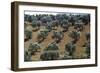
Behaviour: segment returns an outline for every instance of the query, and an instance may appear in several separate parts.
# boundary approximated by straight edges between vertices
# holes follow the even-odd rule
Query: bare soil
[[[82,58],[80,57],[84,56],[85,48],[81,46],[87,41],[85,35],[86,32],[90,32],[90,25],[88,25],[90,24],[86,25],[85,24],[84,29],[81,33],[80,39],[79,40],[76,44],[76,49],[74,54],[76,58]],[[51,36],[52,36],[52,32],[50,32],[46,39],[41,43],[39,44],[41,45],[43,49],[40,50],[40,52],[37,52],[34,56],[33,54],[32,58],[35,62],[36,60],[39,61],[40,60],[40,56],[43,51],[48,45],[50,43],[54,41]],[[69,43],[72,39],[68,36],[69,32],[75,29],[72,28],[74,27],[70,27],[68,31],[64,33],[64,37],[58,45],[59,46],[59,50],[60,56],[63,56],[65,51],[65,50],[64,47],[65,49],[65,44]],[[30,39],[30,40],[25,42],[24,45],[25,49],[28,49],[29,48],[29,44],[32,42],[37,42],[37,36],[39,31],[35,31],[37,32],[32,32],[32,39]],[[58,27],[57,31],[60,31],[61,29],[62,28]],[[29,25],[28,25],[29,27],[31,26]]]

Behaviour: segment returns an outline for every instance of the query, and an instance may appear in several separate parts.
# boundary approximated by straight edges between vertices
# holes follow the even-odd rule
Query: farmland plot
[[[90,58],[90,15],[88,14],[78,14],[74,15],[73,13],[71,14],[55,14],[57,15],[49,14],[35,14],[31,15],[25,14],[24,21],[25,26],[24,31],[25,29],[24,36],[24,49],[25,47],[24,61],[34,61],[55,60],[59,60],[76,59],[85,59]]]

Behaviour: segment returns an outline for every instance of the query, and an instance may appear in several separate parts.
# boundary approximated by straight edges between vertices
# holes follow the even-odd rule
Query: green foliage
[[[42,53],[40,57],[41,60],[55,60],[59,59],[59,53],[55,51],[46,51]]]
[[[31,56],[30,52],[25,50],[24,53],[24,61],[31,61]]]
[[[59,21],[57,20],[53,20],[52,23],[52,27],[57,27],[59,23]]]
[[[70,55],[67,53],[65,53],[63,58],[60,58],[64,60],[68,59],[72,59],[72,56],[68,56]]]
[[[76,45],[75,47],[75,43],[74,45],[72,42],[69,43],[65,45],[65,50],[70,53],[68,54],[72,56],[75,51]]]
[[[75,22],[74,29],[75,29],[79,31],[82,31],[84,29],[83,25],[84,27],[84,22],[83,24],[82,20],[78,20]]]
[[[49,31],[45,29],[45,30],[39,32],[38,37],[38,39],[41,38],[45,39],[48,35],[48,33]]]
[[[64,35],[65,34],[61,31],[59,32],[55,32],[54,30],[52,37],[52,38],[56,39],[55,42],[58,43],[63,39]]]
[[[76,16],[71,14],[69,18],[69,22],[73,23],[71,24],[74,25],[76,20],[77,20]]]
[[[63,32],[66,32],[68,29],[70,25],[69,26],[68,20],[64,19],[63,21],[62,19],[61,27],[63,28]]]
[[[27,39],[31,39],[32,37],[32,31],[26,30],[25,29],[24,33]]]
[[[87,58],[90,58],[90,42],[86,42],[84,46],[86,50],[85,51],[86,55],[87,53]]]
[[[50,22],[51,20],[51,18],[49,16],[45,15],[41,18],[41,21],[44,23]]]
[[[86,34],[86,40],[90,40],[90,33],[88,31]]]
[[[30,22],[32,22],[32,16],[30,15],[25,14],[24,16],[24,20]]]
[[[33,20],[32,22],[32,26],[33,28],[37,27],[37,21]]]
[[[47,22],[46,27],[46,28],[49,32],[52,31],[52,23],[51,22]]]
[[[32,21],[37,21],[37,19],[38,21],[37,16],[32,15]]]
[[[53,35],[52,37],[60,39],[61,37],[62,39],[64,35],[63,32],[55,32],[54,30]]]
[[[39,30],[42,23],[40,20],[36,21],[38,20],[33,20],[32,23],[33,31],[35,31]]]
[[[76,39],[80,37],[80,33],[75,31],[72,31],[69,35],[71,38]]]
[[[62,24],[67,25],[68,25],[68,20],[64,19],[63,21],[62,19]]]
[[[85,14],[81,16],[80,19],[86,24],[88,24],[90,21],[90,14]]]
[[[33,52],[36,51],[41,48],[39,44],[37,43],[31,43],[29,46],[29,50],[27,50]]]
[[[56,43],[52,43],[50,44],[49,44],[47,48],[45,50],[49,51],[52,50],[59,50],[59,49]]]
[[[63,13],[59,13],[57,14],[44,14],[28,15],[24,14],[26,15],[24,15],[25,27],[29,25],[31,25],[33,27],[32,30],[35,30],[39,32],[37,36],[37,38],[38,43],[33,43],[30,44],[27,52],[26,50],[24,55],[25,55],[24,59],[25,57],[25,61],[31,61],[31,57],[33,54],[33,53],[37,52],[38,49],[41,49],[40,45],[38,44],[39,43],[47,38],[48,34],[52,32],[53,31],[54,31],[52,35],[52,39],[54,39],[54,41],[53,41],[54,43],[51,43],[45,48],[40,57],[42,61],[43,60],[58,60],[59,58],[59,51],[58,53],[59,48],[57,44],[58,43],[61,41],[66,33],[63,33],[67,31],[70,26],[74,27],[72,26],[77,27],[75,28],[77,29],[73,28],[77,31],[73,31],[69,33],[69,37],[73,38],[72,39],[72,42],[69,43],[65,45],[65,52],[68,52],[68,54],[64,54],[63,58],[61,59],[72,59],[73,57],[73,52],[74,54],[76,47],[74,42],[73,44],[73,41],[77,41],[80,37],[80,32],[76,32],[81,30],[78,29],[81,27],[81,25],[76,25],[75,22],[81,23],[77,21],[80,20],[81,22],[86,24],[90,22],[90,15],[88,14],[80,14],[66,13],[68,14]],[[25,35],[26,37],[24,38],[29,39],[33,38],[32,37],[32,32],[34,31],[30,31],[25,29]],[[88,42],[86,46],[85,44],[86,49],[85,53],[87,54],[87,57],[90,57],[90,46]],[[90,33],[88,34],[86,34],[86,38],[87,40],[89,39],[90,41]],[[59,33],[58,29],[59,30],[59,25],[61,29]],[[41,30],[43,28],[42,32],[40,29],[41,26]],[[58,32],[55,32],[56,29]],[[71,24],[73,25],[70,25]],[[82,26],[83,27],[83,24]]]
[[[52,15],[48,14],[43,14],[29,15],[25,14],[24,16],[24,20],[30,22],[35,21],[33,22],[37,21],[41,21],[43,25],[44,23],[47,24],[49,22],[53,22],[54,26],[56,24],[54,23],[61,24],[66,24],[67,22],[67,21],[72,23],[73,26],[75,22],[75,21],[80,20],[85,23],[85,24],[90,22],[90,14],[81,14],[77,15],[79,14],[75,15],[72,13],[67,14],[69,13],[66,14],[64,13],[65,14],[60,13],[62,14],[59,13],[55,15],[51,14]]]

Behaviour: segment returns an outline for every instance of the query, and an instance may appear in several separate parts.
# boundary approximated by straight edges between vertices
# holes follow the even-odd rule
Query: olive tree
[[[53,42],[54,43],[50,43],[48,46],[48,48],[47,46],[45,50],[48,51],[53,50],[51,51],[59,50],[58,45],[57,44]]]
[[[59,53],[56,51],[45,51],[41,54],[40,59],[43,60],[58,60],[59,58]]]
[[[32,16],[30,15],[24,15],[24,20],[30,22],[32,22]]]
[[[75,23],[74,28],[79,31],[82,31],[84,28],[84,24],[81,20],[77,20]]]
[[[43,15],[41,19],[42,23],[45,24],[48,22],[51,22],[52,20],[50,16],[48,15]]]
[[[65,53],[63,57],[61,59],[65,60],[68,59],[72,59],[72,55],[71,57],[65,50]]]
[[[55,19],[59,21],[59,25],[60,24],[63,18],[61,14],[57,14],[55,18],[57,18]]]
[[[33,31],[39,30],[42,23],[40,22],[42,21],[34,20],[32,22]]]
[[[40,45],[37,43],[30,43],[28,51],[32,54],[31,55],[33,54],[34,56],[35,52],[38,52],[39,49],[41,49]]]
[[[32,58],[32,56],[28,50],[24,50],[24,61],[32,61],[31,56]]]
[[[80,31],[74,31],[70,32],[69,36],[73,39],[73,43],[76,43],[80,38]]]
[[[68,19],[68,15],[66,14],[57,14],[55,17],[57,21],[58,19],[60,26],[62,22],[65,18],[67,20]]]
[[[59,59],[59,51],[58,53],[59,48],[57,44],[53,42],[54,43],[50,43],[44,50],[40,57],[41,60],[55,60]]]
[[[53,30],[57,30],[58,24],[59,26],[59,21],[57,20],[53,20],[51,23],[52,28]]]
[[[75,15],[70,14],[69,19],[68,19],[71,24],[74,25],[76,20],[76,19]]]
[[[65,51],[69,52],[69,56],[73,56],[73,54],[75,51],[76,46],[75,45],[73,42],[69,42],[71,43],[67,43],[65,46]]]
[[[42,42],[45,38],[46,40],[46,38],[48,35],[49,31],[45,29],[46,30],[43,30],[39,32],[37,37],[38,41],[38,42]]]
[[[68,20],[65,20],[65,18],[62,22],[61,28],[62,27],[63,28],[63,32],[64,32],[68,31],[69,25],[69,24]]]
[[[26,30],[24,32],[25,36],[24,37],[24,41],[26,41],[32,38],[32,31]]]
[[[86,43],[82,46],[85,47],[85,52],[87,55],[86,59],[87,58],[90,58],[90,42],[88,41],[89,42],[84,42]]]
[[[86,51],[85,51],[87,55],[87,58],[90,58],[90,42],[86,48]]]
[[[54,38],[56,43],[58,43],[62,40],[64,36],[63,32],[60,31],[60,32],[53,31],[52,39],[53,38]]]
[[[82,14],[80,18],[86,26],[88,24],[90,23],[90,14],[84,14],[83,16]]]
[[[32,16],[27,14],[24,14],[24,21],[31,22],[32,22]]]
[[[24,14],[24,21],[28,21],[28,15]]]
[[[89,40],[90,42],[90,32],[88,32],[84,35],[86,36],[86,40]]]
[[[52,22],[47,22],[46,27],[45,25],[46,28],[49,32],[52,31]]]

